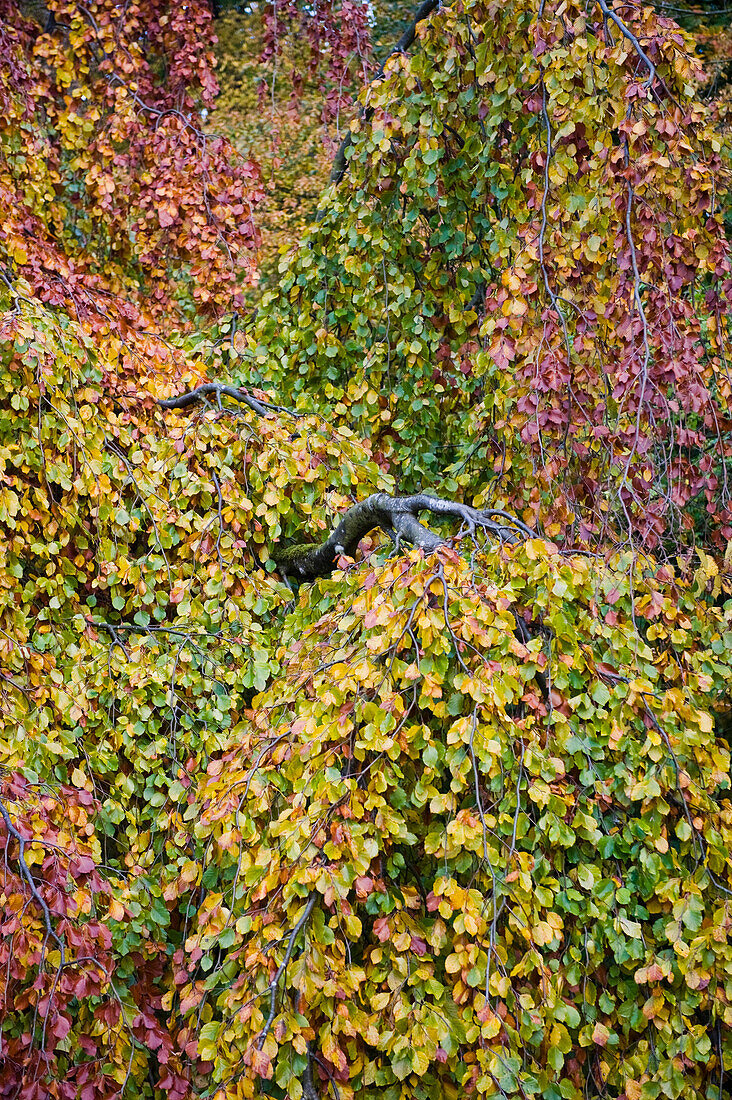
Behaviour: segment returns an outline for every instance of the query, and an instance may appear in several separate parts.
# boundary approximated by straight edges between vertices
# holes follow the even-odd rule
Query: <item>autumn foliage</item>
[[[446,477],[477,501],[498,500],[550,534],[586,544],[638,537],[655,550],[669,531],[674,546],[705,512],[721,525],[720,547],[729,536],[727,475],[720,462],[729,452],[726,304],[732,295],[723,192],[729,177],[718,131],[689,93],[698,70],[688,42],[677,26],[645,9],[633,26],[644,42],[643,58],[599,7],[537,21],[534,4],[494,6],[477,42],[473,7],[452,8],[424,32],[415,58],[395,57],[384,79],[368,87],[358,140],[349,151],[347,186],[339,187],[260,317],[256,337],[270,352],[261,373],[311,407],[322,387],[349,423],[356,419],[387,460],[405,464],[413,477]]]
[[[240,276],[251,274],[257,237],[251,210],[259,195],[257,166],[233,155],[225,140],[205,133],[202,112],[211,107],[217,86],[212,69],[213,33],[208,5],[133,4],[121,6],[112,0],[85,6],[72,3],[54,5],[55,28],[45,34],[9,0],[1,14],[0,49],[3,60],[2,104],[4,139],[1,197],[5,211],[1,242],[10,262],[43,302],[75,312],[102,314],[105,297],[119,295],[126,300],[126,309],[113,301],[128,323],[137,321],[131,303],[152,312],[236,307]]]
[[[238,123],[219,138],[206,125],[242,117],[230,70],[223,104],[216,99],[214,20],[206,3],[57,3],[40,18],[5,0],[0,23],[0,304],[0,1097],[106,1100],[127,1097],[518,1098],[643,1100],[728,1097],[732,1052],[732,818],[729,717],[732,694],[729,145],[721,105],[704,100],[695,39],[669,18],[631,4],[463,0],[421,17],[412,49],[357,71],[350,34],[368,34],[368,10],[351,6],[261,8],[255,49],[266,71],[301,56],[332,128],[336,79],[364,81],[341,162],[307,229],[293,217],[293,246],[267,267],[268,286],[251,311],[260,260],[259,210],[275,203]],[[324,577],[298,581],[297,556],[325,538],[356,501],[422,490],[472,507],[424,518],[446,541],[427,554],[382,521]],[[298,158],[285,182],[296,189],[307,173]]]

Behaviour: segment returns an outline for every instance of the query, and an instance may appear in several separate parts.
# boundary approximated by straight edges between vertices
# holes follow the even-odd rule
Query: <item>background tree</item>
[[[281,253],[300,240],[315,214],[323,184],[329,170],[334,142],[323,140],[333,119],[323,119],[322,74],[310,72],[307,49],[299,37],[281,42],[277,56],[269,55],[262,8],[249,8],[242,12],[228,11],[217,21],[219,94],[208,124],[213,131],[226,133],[239,152],[255,161],[260,167],[264,193],[257,209],[257,226],[261,233],[257,285],[251,288],[248,299],[256,305],[265,287],[276,285]],[[351,110],[345,116],[350,122]]]

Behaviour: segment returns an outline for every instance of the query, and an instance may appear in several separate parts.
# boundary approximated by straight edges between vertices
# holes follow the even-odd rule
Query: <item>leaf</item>
[[[273,1075],[273,1069],[271,1060],[267,1054],[262,1051],[255,1049],[252,1053],[251,1065],[254,1072],[258,1077],[265,1079],[271,1079]]]
[[[595,1026],[592,1033],[592,1041],[597,1045],[603,1048],[607,1045],[610,1035],[609,1029],[604,1025],[598,1022]]]

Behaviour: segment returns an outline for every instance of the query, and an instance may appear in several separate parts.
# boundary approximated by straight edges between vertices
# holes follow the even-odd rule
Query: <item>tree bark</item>
[[[219,382],[208,382],[203,384],[192,390],[171,398],[158,400],[157,405],[165,409],[176,410],[185,409],[199,402],[204,402],[211,397],[215,398],[219,409],[223,408],[221,400],[222,396],[226,396],[233,400],[246,405],[260,416],[265,416],[277,413],[283,413],[296,418],[302,415],[293,410],[283,406],[275,404],[267,400],[255,398],[249,391]]]
[[[213,382],[203,384],[193,390],[172,398],[157,401],[158,405],[165,409],[184,409],[209,397],[215,397],[221,408],[221,396],[227,396],[236,401],[245,404],[260,415],[264,415],[277,410],[276,406],[266,406],[244,390],[221,383]]]

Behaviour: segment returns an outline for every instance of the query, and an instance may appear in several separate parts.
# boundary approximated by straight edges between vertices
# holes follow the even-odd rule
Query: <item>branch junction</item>
[[[281,572],[305,581],[329,575],[333,570],[340,555],[352,556],[362,538],[375,529],[385,530],[398,544],[404,541],[429,553],[448,541],[425,526],[417,518],[419,512],[428,511],[435,515],[458,518],[472,535],[479,528],[489,531],[503,541],[518,542],[520,535],[531,538],[536,534],[518,519],[498,509],[479,510],[466,505],[423,493],[402,497],[393,497],[385,493],[376,493],[349,509],[325,541],[320,544],[300,544],[276,550],[274,558]]]

